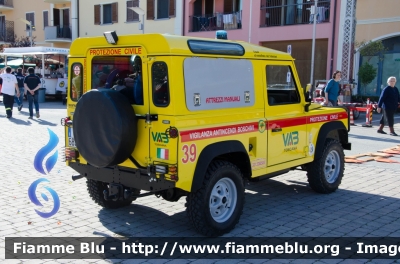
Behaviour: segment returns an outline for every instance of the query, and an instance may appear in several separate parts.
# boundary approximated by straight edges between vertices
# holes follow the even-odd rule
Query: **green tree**
[[[365,60],[359,69],[358,75],[361,83],[364,88],[364,94],[366,94],[366,86],[372,82],[376,77],[377,73],[377,69],[373,65],[369,63],[373,56],[379,56],[379,60],[383,60],[382,54],[387,50],[380,39],[377,41],[363,41],[354,45],[360,48],[360,54]]]
[[[374,80],[377,74],[377,70],[373,65],[366,61],[360,66],[358,74],[361,83],[364,88],[364,94],[366,94],[366,86]]]
[[[14,37],[10,43],[9,43],[8,47],[30,47],[31,45],[30,38],[27,36],[16,37],[18,36],[16,35],[14,35]],[[35,43],[36,36],[33,36],[32,39],[32,46],[33,46],[37,45]]]

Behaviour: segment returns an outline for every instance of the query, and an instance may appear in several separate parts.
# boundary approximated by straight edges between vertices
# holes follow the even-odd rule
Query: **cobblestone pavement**
[[[35,155],[49,140],[48,128],[54,131],[60,139],[58,147],[64,146],[63,128],[60,124],[60,118],[65,116],[65,107],[59,102],[47,102],[40,105],[41,118],[29,120],[26,104],[21,112],[14,110],[14,119],[6,119],[4,106],[0,103],[0,173],[3,183],[4,192],[0,201],[2,212],[0,216],[0,261],[7,263],[130,263],[139,263],[139,260],[5,260],[4,237],[8,236],[29,237],[63,237],[128,236],[189,237],[198,236],[191,227],[185,214],[184,199],[174,203],[168,202],[154,196],[140,198],[131,205],[122,209],[112,210],[103,209],[92,202],[86,190],[85,179],[71,182],[71,176],[75,172],[59,160],[48,175],[41,174],[34,169],[33,162]],[[329,195],[318,194],[309,189],[304,171],[293,171],[275,178],[255,183],[251,183],[247,186],[244,212],[237,227],[227,237],[271,237],[280,236],[311,237],[348,237],[385,236],[400,237],[400,166],[396,165],[386,168],[346,164],[345,175],[339,190]],[[39,217],[34,209],[44,211],[49,207],[38,208],[30,201],[27,191],[33,181],[44,176],[50,181],[47,185],[58,193],[61,203],[60,209],[56,215],[47,219]],[[363,263],[369,260],[322,260],[317,261],[311,260],[215,260],[216,263],[287,263],[291,262],[302,263]],[[184,263],[190,260],[147,260],[147,263]],[[395,260],[372,260],[371,263],[391,263]],[[205,260],[194,260],[193,263],[205,263]]]

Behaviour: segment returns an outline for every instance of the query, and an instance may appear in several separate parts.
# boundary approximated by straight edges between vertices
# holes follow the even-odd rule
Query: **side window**
[[[168,73],[167,64],[164,62],[155,62],[152,66],[152,86],[153,102],[155,106],[164,107],[168,106],[169,104],[169,90]]]
[[[300,97],[293,78],[291,70],[289,66],[281,65],[267,65],[266,68],[266,79],[267,85],[268,105],[282,105],[300,103]]]
[[[83,73],[83,69],[82,64],[78,63],[74,63],[73,65],[72,63],[71,74],[71,89],[69,90],[70,98],[74,101],[78,101],[82,94],[83,88],[82,80]]]

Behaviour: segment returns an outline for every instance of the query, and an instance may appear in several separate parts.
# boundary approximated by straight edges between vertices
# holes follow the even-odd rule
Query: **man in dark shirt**
[[[17,70],[17,74],[15,75],[17,79],[18,83],[19,91],[20,91],[20,95],[19,97],[15,96],[14,98],[14,102],[17,103],[18,107],[18,111],[22,111],[21,110],[23,106],[24,88],[24,80],[25,76],[22,73],[22,68],[18,68]]]
[[[38,95],[41,82],[39,78],[39,77],[34,74],[34,68],[30,67],[28,70],[29,75],[25,77],[24,81],[24,85],[27,92],[27,96],[29,104],[29,112],[30,114],[29,119],[33,119],[33,103],[35,104],[36,116],[38,118],[40,117],[39,110]]]

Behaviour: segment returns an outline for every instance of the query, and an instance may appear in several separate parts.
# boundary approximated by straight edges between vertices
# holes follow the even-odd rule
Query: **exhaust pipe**
[[[80,179],[85,177],[81,175],[73,175],[72,178],[73,181],[75,181],[79,179]]]

